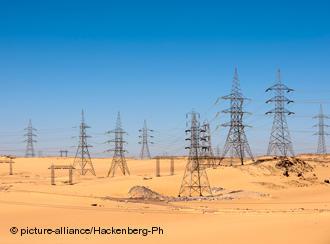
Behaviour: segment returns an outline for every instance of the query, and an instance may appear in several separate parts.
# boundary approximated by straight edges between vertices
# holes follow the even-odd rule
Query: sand
[[[330,179],[330,157],[322,157],[314,155],[301,155],[299,158],[309,163],[313,168],[313,172],[308,172],[302,177],[292,174],[288,177],[284,176],[282,170],[275,167],[274,162],[267,161],[262,163],[231,167],[222,167],[207,170],[210,182],[217,197],[210,199],[187,201],[176,201],[186,160],[182,159],[175,160],[175,175],[170,176],[170,162],[166,160],[162,161],[161,171],[162,177],[155,177],[155,160],[128,160],[131,176],[106,177],[112,159],[92,159],[97,176],[79,176],[74,174],[74,185],[66,185],[68,175],[67,171],[57,172],[56,186],[50,186],[50,171],[48,167],[52,164],[69,164],[73,162],[73,158],[16,158],[14,166],[14,175],[8,175],[9,164],[0,164],[0,244],[25,243],[179,243],[275,243],[326,244],[330,243],[330,184],[325,183],[324,179]],[[142,228],[161,227],[165,233],[161,235],[157,234],[145,236],[139,235],[29,235],[11,234],[9,230],[13,226],[19,228],[52,228],[67,227],[74,228],[109,227],[122,228]],[[133,186],[144,186],[166,198],[162,201],[153,199],[130,199],[128,193]]]

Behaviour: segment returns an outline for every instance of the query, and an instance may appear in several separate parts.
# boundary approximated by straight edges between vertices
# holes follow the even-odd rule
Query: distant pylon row
[[[124,148],[124,144],[126,143],[123,139],[123,135],[127,133],[122,128],[121,122],[120,113],[118,112],[116,124],[116,128],[114,130],[106,132],[106,134],[114,134],[114,139],[108,140],[107,143],[114,143],[115,148],[107,150],[107,152],[114,152],[113,157],[111,165],[107,175],[108,176],[114,177],[118,168],[120,169],[123,175],[129,175],[130,173],[126,162],[125,155],[126,150]],[[73,166],[81,175],[85,175],[89,172],[95,176],[96,174],[91,160],[90,155],[88,148],[91,147],[87,142],[87,138],[91,137],[86,134],[86,129],[91,127],[85,124],[84,113],[82,110],[82,120],[80,126],[79,142],[76,154],[74,161]]]
[[[116,129],[106,132],[106,134],[114,134],[114,139],[107,140],[107,143],[113,143],[115,148],[107,150],[107,152],[114,152],[112,161],[111,166],[108,172],[108,176],[114,177],[118,169],[120,170],[123,175],[129,175],[130,173],[126,162],[125,155],[127,151],[124,147],[126,143],[122,137],[127,133],[122,129],[121,118],[120,113],[118,112],[116,124]],[[85,124],[84,113],[82,110],[82,120],[80,128],[79,142],[73,166],[79,171],[81,175],[85,175],[88,171],[95,176],[95,171],[91,160],[88,148],[92,146],[87,143],[87,138],[89,137],[86,133],[86,129],[91,127]],[[148,134],[154,131],[147,128],[146,120],[144,121],[144,127],[139,131],[143,134],[139,137],[142,138],[141,145],[142,143],[141,157],[142,159],[147,158],[151,158],[149,148],[149,143],[154,144],[149,139],[154,137]]]
[[[237,68],[235,68],[234,76],[232,84],[232,89],[229,95],[222,97],[222,99],[230,101],[230,108],[222,111],[224,114],[230,114],[230,122],[221,125],[225,127],[229,127],[229,129],[222,156],[223,159],[229,152],[231,158],[238,158],[241,164],[244,165],[244,160],[247,156],[254,162],[254,158],[249,145],[247,137],[245,133],[245,128],[248,127],[243,121],[245,113],[246,115],[248,113],[243,110],[244,102],[248,99],[244,97],[241,91],[238,75]],[[274,85],[267,89],[266,92],[274,92],[274,96],[265,103],[274,103],[275,108],[265,113],[266,115],[273,114],[273,123],[267,153],[267,155],[284,156],[294,156],[293,144],[291,138],[286,118],[286,115],[295,114],[284,107],[286,105],[294,102],[288,98],[283,94],[292,92],[293,90],[285,85],[282,81],[280,69],[277,73],[277,79]],[[321,113],[317,116],[313,118],[319,118],[319,133],[318,131],[319,138],[318,153],[326,153],[325,144],[325,135],[327,135],[323,129],[328,126],[324,124],[324,119],[329,118]]]
[[[247,139],[245,129],[249,126],[244,123],[245,115],[249,113],[244,110],[245,101],[249,100],[243,96],[240,85],[237,68],[235,68],[231,92],[229,95],[221,97],[222,99],[230,101],[230,108],[222,111],[222,113],[230,115],[230,121],[221,125],[229,128],[221,158],[227,157],[228,153],[231,158],[238,158],[242,165],[247,157],[254,161],[254,157]],[[286,156],[294,156],[294,152],[293,145],[288,126],[286,116],[294,113],[286,109],[286,105],[293,103],[293,101],[285,96],[285,93],[293,92],[294,90],[286,86],[282,81],[280,69],[278,69],[276,83],[265,91],[268,92],[273,92],[274,96],[265,103],[274,103],[274,109],[265,113],[268,115],[273,114],[273,123],[268,146],[267,155]],[[89,128],[84,121],[84,115],[82,111],[82,121],[80,127],[80,131],[79,142],[74,163],[74,165],[78,165],[83,175],[90,171],[92,174],[96,174],[91,163],[88,147],[92,147],[87,144],[87,135],[85,130]],[[317,154],[323,154],[327,153],[325,139],[328,134],[326,128],[325,120],[330,118],[324,114],[321,106],[319,115],[312,117],[319,120],[317,133],[318,139]],[[146,159],[151,158],[149,147],[153,142],[152,130],[147,127],[145,120],[143,128],[139,130],[140,134],[139,138],[141,146],[140,159]],[[32,125],[31,119],[25,133],[26,141],[26,157],[35,157],[35,152],[34,146],[36,134],[36,130]],[[201,152],[206,156],[212,158],[214,153],[211,144],[211,135],[209,122],[205,122],[204,126],[205,133],[200,137],[203,137],[202,145],[205,150]],[[126,143],[118,135],[122,136],[126,133],[120,132],[120,126],[117,132],[112,131],[115,135],[114,143],[118,150],[113,149],[116,158],[127,151],[119,148]],[[217,155],[220,156],[220,151],[217,147]],[[120,122],[120,114],[116,123]],[[129,172],[125,169],[125,173]]]

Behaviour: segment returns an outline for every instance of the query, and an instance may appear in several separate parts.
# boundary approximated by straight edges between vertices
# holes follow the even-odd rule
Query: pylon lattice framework
[[[216,163],[212,146],[212,141],[210,128],[210,124],[206,121],[205,121],[202,126],[201,139],[202,151],[202,155],[208,163],[207,163],[209,167],[215,167]]]
[[[212,195],[211,187],[210,186],[206,171],[206,166],[204,165],[204,161],[202,157],[200,157],[202,148],[201,145],[201,135],[202,131],[198,120],[200,115],[193,111],[186,116],[190,116],[191,120],[190,122],[191,124],[190,129],[187,129],[186,132],[189,137],[185,140],[190,141],[190,146],[186,147],[186,149],[189,149],[189,155],[188,160],[179,193],[179,197],[184,196],[188,196],[190,197],[194,195],[202,196],[205,194]]]
[[[293,103],[293,101],[287,98],[284,94],[285,92],[288,93],[294,91],[294,90],[288,87],[282,83],[280,70],[278,70],[277,75],[277,82],[271,87],[266,90],[266,92],[273,91],[275,95],[265,103],[275,103],[275,108],[267,112],[266,115],[270,114],[274,114],[272,129],[268,148],[267,155],[283,156],[285,157],[290,155],[294,157],[294,152],[289,130],[286,118],[286,115],[290,115],[295,114],[285,108],[285,104]]]
[[[245,132],[245,128],[248,126],[243,123],[244,114],[247,114],[247,112],[243,111],[243,106],[244,102],[248,98],[244,98],[241,91],[237,68],[235,68],[234,77],[233,77],[231,93],[228,95],[221,98],[225,100],[230,100],[230,108],[222,111],[222,112],[226,114],[230,114],[230,122],[222,124],[223,127],[229,127],[229,129],[222,156],[223,159],[229,152],[231,157],[232,158],[239,158],[241,164],[244,165],[244,157],[249,156],[254,162],[254,157],[251,150]]]
[[[125,152],[127,152],[124,148],[124,144],[126,143],[123,139],[123,135],[127,133],[122,128],[120,113],[118,111],[118,113],[115,130],[113,130],[106,133],[109,134],[114,134],[115,136],[114,140],[109,140],[108,143],[114,143],[116,148],[108,150],[108,152],[114,152],[113,158],[110,169],[109,168],[108,174],[108,178],[111,174],[111,177],[114,177],[116,173],[118,167],[121,171],[123,175],[130,175],[130,173],[125,157]]]
[[[36,136],[35,132],[38,131],[32,126],[32,122],[30,119],[29,122],[28,127],[24,129],[26,132],[26,134],[24,135],[27,139],[24,141],[27,143],[25,156],[28,157],[35,157],[34,143],[38,142],[34,139]]]
[[[73,166],[81,175],[86,175],[89,171],[92,175],[96,176],[95,172],[91,159],[89,151],[89,148],[93,146],[88,144],[87,139],[91,137],[87,135],[86,129],[91,128],[85,123],[84,112],[82,110],[81,117],[82,115],[81,122],[79,129],[80,132],[79,137],[79,142],[77,150],[74,161]]]
[[[320,105],[320,111],[318,115],[313,117],[314,119],[318,119],[318,124],[313,127],[318,127],[318,132],[317,132],[313,135],[317,135],[318,137],[318,141],[317,154],[325,154],[327,153],[325,136],[329,135],[326,131],[325,127],[326,128],[330,126],[326,124],[325,125],[325,120],[330,118],[330,117],[324,114],[323,111],[322,105]]]
[[[143,128],[138,131],[142,134],[139,137],[141,141],[138,143],[142,145],[140,156],[141,159],[150,159],[151,157],[150,151],[149,148],[149,144],[154,144],[152,143],[154,142],[150,141],[153,137],[153,136],[149,134],[153,132],[153,130],[149,129],[148,129],[146,120],[144,120],[144,124]]]

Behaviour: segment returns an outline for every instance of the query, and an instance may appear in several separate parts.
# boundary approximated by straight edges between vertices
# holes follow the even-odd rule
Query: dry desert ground
[[[324,181],[330,179],[330,156],[302,155],[298,157],[314,168],[300,176],[292,171],[288,177],[283,175],[283,169],[276,167],[276,159],[242,166],[210,168],[207,172],[214,194],[214,198],[177,201],[177,197],[187,159],[175,159],[175,175],[169,175],[169,160],[161,161],[161,177],[155,177],[155,160],[127,160],[131,175],[107,178],[106,175],[111,163],[111,159],[92,159],[97,177],[91,175],[81,176],[74,174],[73,185],[66,185],[68,176],[66,171],[57,172],[56,186],[50,185],[50,171],[48,167],[52,164],[71,164],[74,158],[16,158],[13,165],[14,175],[8,175],[8,164],[0,164],[0,244],[33,243],[152,243],[207,243],[232,244],[236,243],[271,244],[279,243],[330,244],[330,185]],[[10,233],[10,227],[25,228],[57,228],[61,227],[78,228],[88,228],[92,227],[141,228],[161,227],[165,233],[145,236],[141,235],[23,235]],[[129,191],[133,186],[145,186],[164,197],[157,199],[140,199],[130,198]]]

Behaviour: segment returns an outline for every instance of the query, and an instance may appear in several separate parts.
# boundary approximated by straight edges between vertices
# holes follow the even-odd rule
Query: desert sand
[[[128,166],[131,172],[130,176],[118,176],[107,179],[106,175],[111,163],[111,159],[92,159],[97,177],[91,175],[81,176],[74,174],[73,185],[67,185],[68,175],[66,171],[57,171],[56,186],[50,185],[50,171],[48,167],[52,164],[71,164],[74,158],[16,158],[13,165],[14,175],[8,175],[9,164],[0,164],[0,244],[33,243],[191,243],[251,243],[255,244],[268,243],[330,244],[330,185],[324,181],[330,178],[330,156],[300,155],[299,158],[305,160],[313,167],[313,171],[299,177],[293,173],[286,177],[281,169],[275,167],[272,161],[233,167],[225,166],[207,170],[210,183],[217,197],[201,200],[187,201],[140,199],[130,199],[128,193],[133,186],[144,186],[166,197],[177,197],[186,162],[185,158],[175,159],[175,175],[169,176],[170,161],[161,160],[161,177],[155,177],[155,160],[140,160],[128,159]],[[64,226],[72,228],[109,227],[123,228],[130,227],[138,228],[161,227],[164,231],[163,235],[93,235],[12,235],[9,230],[14,226],[18,228],[56,228]]]

